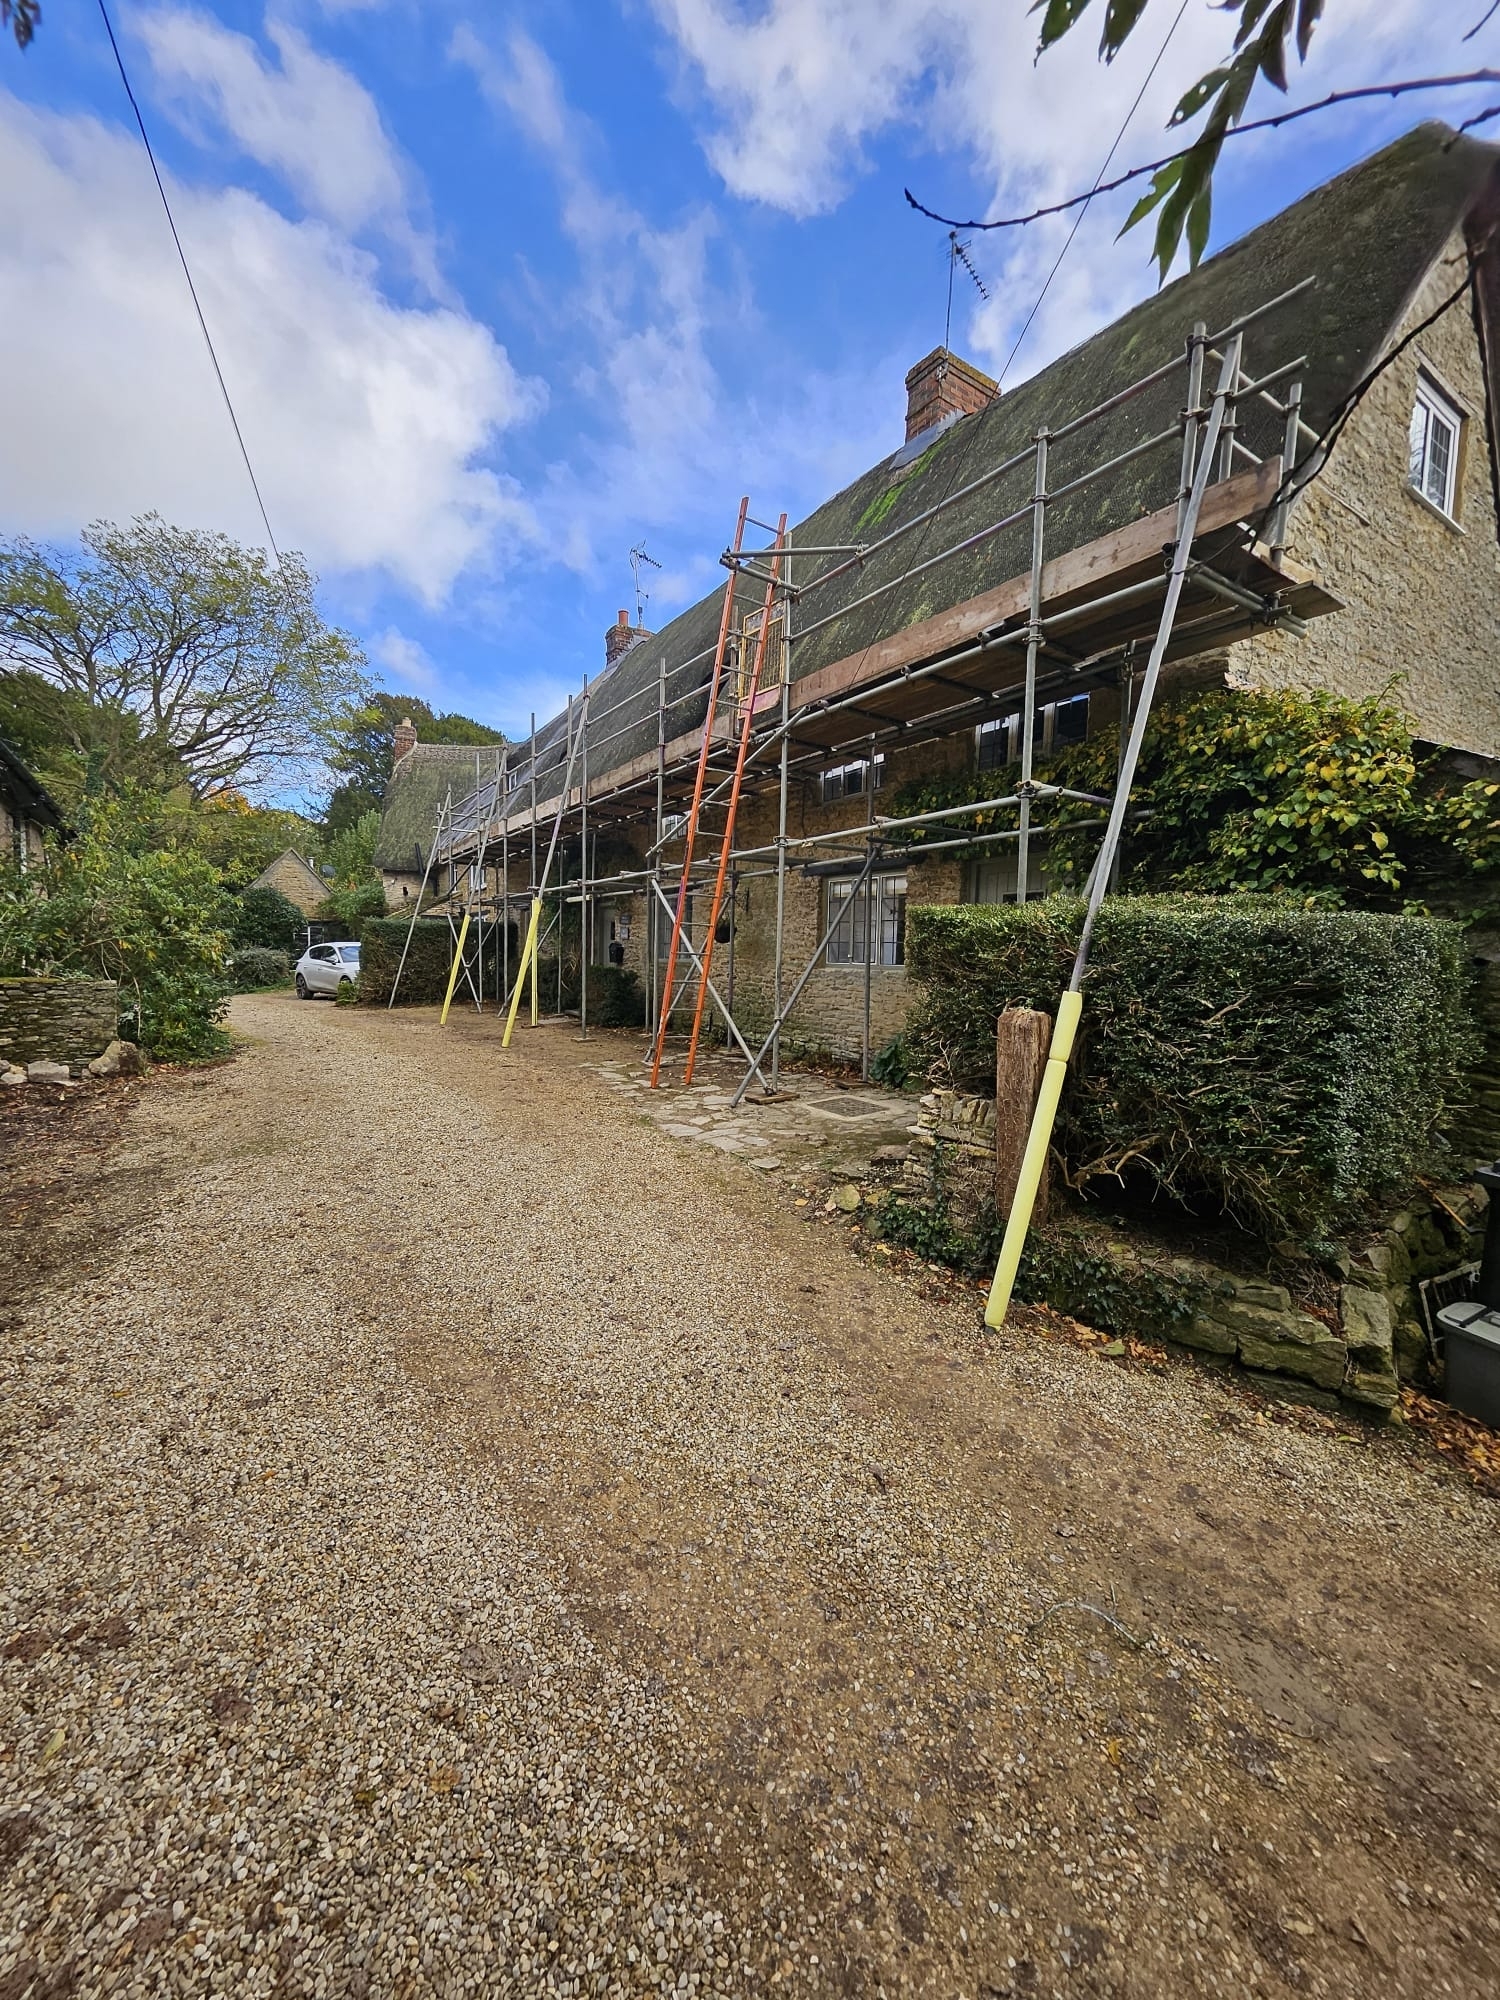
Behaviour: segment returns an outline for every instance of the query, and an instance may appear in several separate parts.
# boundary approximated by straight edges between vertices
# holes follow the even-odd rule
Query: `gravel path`
[[[1500,1988],[1496,1871],[1500,1619],[1495,1510],[1398,1437],[1271,1425],[1242,1394],[1191,1368],[1132,1374],[1024,1325],[996,1340],[919,1269],[902,1284],[743,1161],[674,1139],[584,1064],[633,1058],[631,1041],[545,1028],[502,1054],[493,1020],[370,1015],[258,996],[235,1003],[247,1051],[221,1071],[155,1080],[55,1222],[56,1243],[12,1250],[0,1464],[0,2000],[69,1995],[829,1994],[966,1996],[1490,1995]]]

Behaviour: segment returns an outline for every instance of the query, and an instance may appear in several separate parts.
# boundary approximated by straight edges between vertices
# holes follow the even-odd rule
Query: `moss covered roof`
[[[398,763],[387,786],[374,861],[377,870],[421,875],[425,870],[439,814],[450,792],[455,805],[495,774],[503,748],[418,742]]]
[[[1500,149],[1455,136],[1441,123],[1426,123],[1318,189],[1147,299],[982,411],[950,425],[911,463],[899,449],[795,526],[791,547],[871,543],[1027,448],[1039,428],[1057,430],[1178,354],[1198,320],[1212,333],[1311,277],[1317,283],[1248,329],[1244,362],[1253,378],[1301,355],[1305,420],[1320,431],[1386,343],[1425,273],[1496,169]],[[1026,571],[1030,558],[1030,519],[964,549],[957,546],[1023,505],[1032,490],[1029,459],[822,589],[804,594],[794,615],[793,681]],[[669,736],[701,727],[723,596],[718,588],[594,682],[589,739],[590,779],[656,749],[658,664],[667,661],[669,699],[688,696],[670,711]],[[1047,555],[1080,546],[1172,501],[1178,487],[1180,448],[1175,439],[1048,509]],[[1049,490],[1175,423],[1183,405],[1186,376],[1175,370],[1163,383],[1051,449]],[[539,732],[539,799],[556,796],[565,755],[565,719],[560,715]],[[1261,404],[1243,412],[1243,436],[1263,456],[1280,452],[1281,419]],[[833,561],[808,557],[794,566],[799,587]],[[892,579],[905,579],[869,605],[855,601]],[[906,574],[947,549],[956,551],[916,574]]]

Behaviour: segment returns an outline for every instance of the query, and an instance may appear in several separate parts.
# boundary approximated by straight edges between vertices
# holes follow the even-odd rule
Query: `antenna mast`
[[[644,566],[657,570],[663,566],[647,552],[643,541],[629,550],[629,558],[633,574],[636,609],[636,627],[644,627],[644,616],[646,607],[649,602],[649,592],[642,589],[642,571]]]
[[[953,297],[954,268],[961,264],[983,300],[988,301],[991,296],[985,283],[976,270],[970,257],[968,241],[961,241],[957,229],[949,231],[949,246],[944,346],[951,347],[951,321]]]

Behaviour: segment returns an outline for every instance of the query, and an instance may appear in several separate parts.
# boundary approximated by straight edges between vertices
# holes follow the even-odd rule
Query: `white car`
[[[360,945],[356,942],[337,942],[314,945],[304,953],[295,968],[295,989],[299,999],[307,1000],[321,994],[336,998],[343,989],[352,987],[360,969]]]

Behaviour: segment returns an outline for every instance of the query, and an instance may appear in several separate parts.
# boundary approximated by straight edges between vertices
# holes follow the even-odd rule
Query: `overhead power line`
[[[1009,353],[998,379],[1002,385],[1078,232],[1094,194],[1099,192],[1105,176],[1187,10],[1190,0],[1183,0],[1097,174],[1092,189],[1079,206],[1071,229]]]
[[[270,547],[278,565],[282,562],[280,552],[227,384],[218,357],[142,114],[131,84],[105,1],[97,1],[122,83],[136,121],[151,168],[203,338],[265,530]]]
[[[1225,139],[1271,129],[1330,108],[1365,99],[1400,96],[1413,92],[1500,82],[1500,70],[1485,68],[1462,74],[1401,81],[1334,92],[1316,102],[1230,127],[1223,135]],[[909,206],[933,220],[960,230],[1000,230],[1018,227],[1089,204],[1096,194],[1109,193],[1187,157],[1197,149],[1201,139],[1174,152],[1131,169],[1111,181],[1098,183],[1086,192],[1025,214],[989,220],[973,219],[960,221],[927,207],[907,189],[903,190]],[[1466,122],[1464,129],[1500,115],[1499,107]]]

